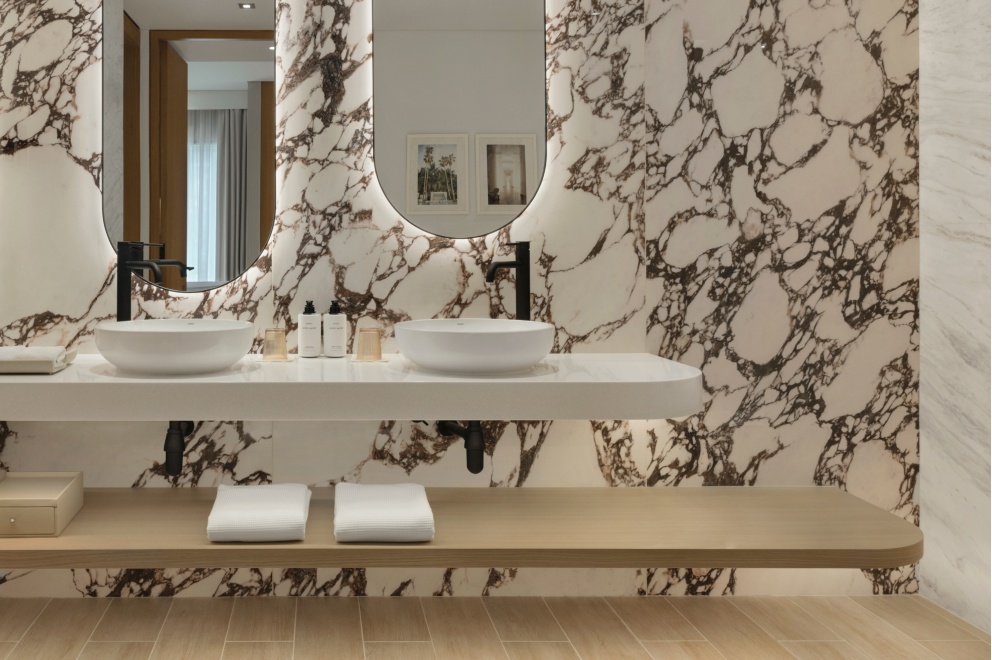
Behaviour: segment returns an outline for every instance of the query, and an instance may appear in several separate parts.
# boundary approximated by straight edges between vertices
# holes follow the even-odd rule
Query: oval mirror
[[[144,258],[174,260],[161,267],[162,286],[173,290],[200,291],[220,286],[240,276],[258,258],[270,235],[275,211],[275,0],[204,2],[200,0],[107,0],[104,4],[103,202],[106,231],[116,250],[120,242],[145,243]]]
[[[373,138],[375,170],[383,191],[395,209],[411,223],[429,233],[450,238],[478,237],[496,231],[513,221],[531,201],[543,177],[546,157],[545,13],[544,0],[373,0]]]

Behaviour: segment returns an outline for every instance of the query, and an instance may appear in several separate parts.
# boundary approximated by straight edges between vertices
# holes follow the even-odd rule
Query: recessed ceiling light
[[[246,3],[240,2],[236,4],[238,5],[238,7],[242,9],[254,9],[256,4],[252,3]]]

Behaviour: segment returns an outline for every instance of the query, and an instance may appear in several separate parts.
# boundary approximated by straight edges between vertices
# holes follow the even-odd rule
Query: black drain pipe
[[[467,429],[452,421],[439,421],[436,428],[440,434],[445,436],[456,435],[462,437],[465,441],[467,469],[474,474],[478,474],[483,470],[485,454],[485,438],[480,422],[476,421],[469,422]]]
[[[183,465],[183,460],[185,448],[185,437],[193,431],[194,423],[190,421],[170,421],[164,447],[166,454],[166,471],[169,476],[177,476],[181,474]]]

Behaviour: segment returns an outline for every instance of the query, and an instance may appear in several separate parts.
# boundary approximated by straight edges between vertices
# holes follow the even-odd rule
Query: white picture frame
[[[468,169],[468,134],[409,134],[407,138],[407,170],[406,211],[408,215],[468,215],[470,188]],[[430,179],[427,190],[421,190],[424,186],[420,170],[429,168],[424,158],[429,158],[434,172],[440,176]],[[442,167],[441,162],[453,157]]]
[[[536,136],[532,134],[477,134],[475,138],[477,215],[520,215],[531,201],[536,191]]]

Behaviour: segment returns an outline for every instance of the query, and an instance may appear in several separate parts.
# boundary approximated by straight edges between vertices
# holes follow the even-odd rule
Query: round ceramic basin
[[[95,336],[97,348],[103,357],[123,371],[140,374],[157,375],[188,375],[217,372],[232,366],[249,352],[253,343],[253,324],[243,321],[208,319],[164,319],[101,323],[96,327]]]
[[[555,331],[552,325],[540,322],[499,319],[433,319],[402,322],[395,326],[396,341],[402,355],[420,367],[431,371],[464,375],[506,373],[524,371],[536,365],[549,354],[553,346]]]

